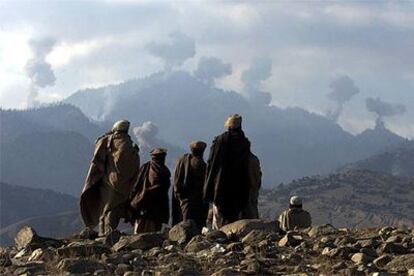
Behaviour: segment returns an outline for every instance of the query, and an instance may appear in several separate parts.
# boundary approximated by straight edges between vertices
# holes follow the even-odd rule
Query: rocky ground
[[[0,249],[0,275],[122,275],[126,276],[141,275],[325,275],[414,275],[414,229],[402,229],[389,227],[364,230],[338,229],[330,225],[322,225],[299,231],[280,234],[275,223],[259,220],[242,220],[226,226],[219,231],[214,231],[203,234],[198,233],[193,223],[185,222],[163,232],[137,235],[124,235],[116,231],[105,237],[94,237],[93,233],[85,231],[78,236],[60,240],[52,239],[38,236],[33,229],[27,226],[21,229],[15,239],[15,246]]]

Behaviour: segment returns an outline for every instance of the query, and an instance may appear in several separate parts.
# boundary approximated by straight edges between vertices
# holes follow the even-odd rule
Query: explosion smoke
[[[38,105],[37,97],[39,88],[44,88],[48,86],[52,86],[55,84],[56,78],[50,64],[46,62],[46,57],[52,50],[56,42],[53,38],[44,38],[46,39],[34,40],[30,40],[29,45],[33,54],[33,58],[28,60],[25,66],[25,70],[28,77],[30,78],[31,82],[29,94],[27,100],[27,104],[29,107]]]
[[[197,78],[203,81],[210,86],[214,86],[215,79],[223,77],[232,74],[232,65],[228,63],[224,63],[219,59],[215,57],[202,57],[198,63],[198,67],[194,74]]]
[[[349,102],[352,97],[360,92],[359,88],[355,84],[353,80],[347,75],[343,75],[331,81],[330,86],[331,92],[326,96],[336,104],[336,108],[328,113],[327,115],[332,121],[337,121],[341,114],[343,110],[345,103]]]
[[[151,149],[156,147],[159,146],[159,140],[157,137],[159,131],[157,126],[153,123],[150,121],[146,121],[148,122],[145,122],[140,126],[133,128],[133,132],[135,136],[137,139],[139,147],[142,152],[148,153]]]
[[[395,116],[402,115],[406,112],[406,108],[404,105],[400,104],[394,104],[382,101],[379,97],[375,98],[367,98],[366,100],[366,104],[367,110],[376,114],[377,116],[376,124],[377,126],[384,125],[383,117],[390,117]]]
[[[152,42],[146,45],[146,49],[153,55],[160,58],[164,60],[165,66],[165,70],[170,71],[174,66],[179,66],[186,60],[194,56],[195,54],[195,43],[194,39],[180,32],[174,32],[169,34],[170,43],[160,43]]]
[[[261,82],[268,79],[272,73],[272,60],[268,57],[260,57],[254,59],[251,64],[249,68],[242,73],[241,79],[245,85],[244,89],[246,93],[249,100],[254,103],[261,105],[266,105],[270,104],[272,98],[270,93],[262,91],[260,89]]]

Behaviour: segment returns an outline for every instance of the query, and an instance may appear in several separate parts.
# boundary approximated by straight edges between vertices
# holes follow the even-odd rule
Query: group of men
[[[139,149],[128,134],[130,123],[125,120],[115,122],[111,131],[97,139],[94,154],[82,193],[80,202],[81,214],[87,229],[93,229],[99,225],[99,235],[104,236],[116,230],[122,218],[134,225],[134,233],[154,232],[161,230],[163,224],[168,224],[170,217],[169,191],[171,184],[171,173],[165,164],[167,149],[155,148],[150,153],[151,160],[140,166]],[[242,117],[236,114],[229,117],[225,122],[226,131],[214,139],[207,163],[202,159],[207,145],[204,141],[195,141],[190,144],[190,153],[184,155],[178,159],[173,176],[172,203],[172,224],[175,225],[181,221],[192,220],[200,230],[206,226],[212,229],[219,229],[224,225],[238,220],[259,218],[258,207],[258,196],[261,183],[261,172],[259,159],[251,152],[250,143],[242,129]],[[281,214],[280,221],[281,228],[286,231],[298,227],[307,227],[311,225],[310,214],[303,210],[300,198],[292,196],[289,209]]]

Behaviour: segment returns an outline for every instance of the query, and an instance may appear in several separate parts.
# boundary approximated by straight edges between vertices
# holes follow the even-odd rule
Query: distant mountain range
[[[297,195],[302,197],[304,208],[311,212],[314,225],[328,223],[340,227],[351,227],[360,228],[386,226],[405,226],[414,227],[414,178],[399,177],[365,170],[350,170],[346,172],[324,176],[306,177],[292,182],[287,185],[281,185],[276,189],[263,192],[259,205],[264,217],[275,219],[281,211],[287,208],[290,196]]]
[[[93,140],[104,131],[97,125],[93,123],[76,107],[66,104],[62,104],[21,111],[15,110],[0,110],[1,129],[0,144],[0,160],[1,182],[29,187],[44,188],[75,195],[79,195],[93,152]]]
[[[378,172],[390,174],[396,176],[410,177],[414,177],[414,141],[404,143],[395,149],[380,153],[363,160],[353,163],[346,165],[338,171],[344,171],[358,169],[365,169]]]
[[[159,127],[159,138],[184,149],[191,140],[200,139],[211,143],[212,139],[223,131],[223,122],[231,113],[239,113],[243,116],[245,132],[251,141],[253,150],[260,158],[264,173],[264,185],[269,187],[301,177],[321,173],[329,173],[348,163],[354,162],[395,147],[406,140],[380,125],[355,136],[345,131],[333,121],[323,116],[311,113],[299,108],[291,108],[283,109],[249,100],[240,94],[233,91],[225,91],[206,84],[187,72],[178,71],[167,73],[156,73],[146,78],[131,80],[120,84],[94,89],[80,90],[69,97],[64,101],[78,107],[88,116],[96,120],[114,121],[123,118],[129,119],[135,127],[146,121],[151,121]]]
[[[78,199],[72,196],[55,192],[51,190],[30,188],[2,183],[0,181],[0,244],[9,244],[17,231],[25,224],[36,225],[37,229],[46,235],[57,236],[71,234],[80,229],[81,225],[79,217],[78,204]]]

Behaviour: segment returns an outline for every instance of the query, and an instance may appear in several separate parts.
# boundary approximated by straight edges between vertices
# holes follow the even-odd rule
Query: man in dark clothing
[[[99,224],[99,235],[105,235],[116,229],[121,218],[128,218],[128,201],[130,193],[137,179],[139,164],[140,166],[139,150],[137,146],[133,143],[128,133],[130,123],[124,119],[115,123],[111,131],[102,136],[97,139],[95,150],[81,196],[80,205],[81,215],[84,222],[85,226],[91,230]]]
[[[134,231],[136,234],[140,233],[160,231],[163,223],[167,224],[169,220],[169,203],[168,192],[170,185],[170,171],[165,165],[165,160],[167,152],[165,149],[159,148],[151,150],[151,160],[140,167],[137,182],[132,194],[131,206],[134,210],[135,224]]]
[[[206,147],[206,143],[199,141],[195,141],[190,144],[191,153],[183,155],[177,162],[174,174],[174,194],[179,201],[181,209],[182,218],[184,221],[191,219],[195,221],[200,230],[202,229],[206,222],[208,209],[208,204],[203,202],[203,187],[205,179],[206,168],[206,164],[203,159],[204,151]]]
[[[224,225],[238,220],[241,212],[246,206],[248,198],[249,188],[249,179],[248,170],[250,154],[250,142],[245,136],[241,127],[242,119],[240,115],[236,114],[228,118],[225,123],[225,126],[228,130],[215,138],[211,147],[210,154],[208,161],[206,180],[204,187],[204,200],[213,204],[213,228],[217,229]]]
[[[249,193],[248,202],[241,215],[241,219],[259,219],[258,202],[259,192],[261,185],[261,180],[262,174],[259,160],[257,156],[251,153],[249,160]]]

